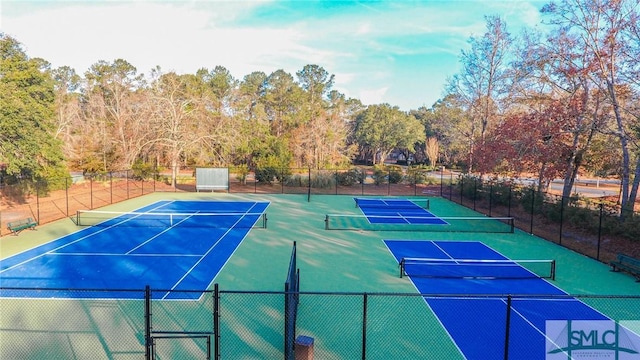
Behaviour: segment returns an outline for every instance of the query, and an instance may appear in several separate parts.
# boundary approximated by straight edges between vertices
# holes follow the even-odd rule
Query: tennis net
[[[359,230],[382,231],[404,231],[459,232],[496,233],[514,233],[514,217],[446,217],[424,216],[382,215],[327,214],[325,217],[325,230]]]
[[[406,257],[399,262],[400,270],[400,277],[406,276],[419,277],[446,278],[487,279],[532,279],[547,278],[555,280],[556,266],[555,260],[511,260],[449,259],[416,258]]]
[[[377,208],[400,209],[415,209],[419,208],[426,209],[430,209],[430,203],[429,199],[419,198],[354,198],[356,207],[363,208]]]
[[[80,226],[119,227],[183,227],[226,228],[267,228],[267,220],[266,213],[175,213],[153,212],[123,212],[92,210],[78,210],[76,214],[76,225]]]

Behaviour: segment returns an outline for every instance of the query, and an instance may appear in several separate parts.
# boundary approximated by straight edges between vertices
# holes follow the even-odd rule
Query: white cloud
[[[222,64],[238,79],[255,70],[270,73],[281,68],[293,75],[307,64],[317,64],[336,76],[336,89],[352,97],[357,97],[366,103],[390,102],[389,97],[402,98],[406,104],[431,103],[438,99],[421,99],[414,93],[398,96],[399,92],[412,87],[410,82],[438,79],[442,77],[440,73],[428,74],[429,69],[419,63],[432,65],[447,58],[447,76],[456,71],[457,64],[451,61],[467,44],[469,36],[486,32],[483,11],[506,14],[508,25],[525,21],[536,22],[537,7],[522,1],[465,1],[456,3],[431,1],[358,3],[359,7],[333,11],[322,15],[304,14],[296,2],[279,3],[275,1],[272,8],[260,9],[258,18],[253,17],[255,8],[265,6],[265,1],[248,0],[244,1],[209,0],[205,1],[137,1],[121,2],[99,1],[73,2],[3,2],[3,10],[10,8],[2,18],[2,29],[24,44],[28,56],[46,58],[54,67],[68,65],[83,73],[98,60],[112,61],[117,58],[125,59],[145,74],[158,64],[165,71],[192,73],[201,67],[211,68]],[[302,13],[300,17],[278,17],[280,8]],[[410,66],[421,66],[413,69],[415,76],[397,75],[408,72]],[[430,82],[429,87],[441,88],[443,84]],[[444,66],[438,66],[438,71],[443,72]]]
[[[362,90],[357,94],[357,98],[361,100],[363,104],[367,105],[378,104],[386,102],[384,99],[387,92],[389,88],[387,87],[380,87],[382,88],[370,89],[366,89]],[[393,105],[395,104],[390,104]]]

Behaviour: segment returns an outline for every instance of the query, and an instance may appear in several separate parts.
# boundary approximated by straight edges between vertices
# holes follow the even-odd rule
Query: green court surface
[[[293,242],[296,241],[301,282],[296,334],[313,337],[316,359],[344,359],[361,358],[363,349],[363,304],[366,300],[366,359],[464,358],[409,279],[399,277],[398,264],[384,243],[384,239],[480,241],[511,259],[555,259],[557,264],[555,285],[571,295],[640,295],[640,285],[628,274],[611,272],[609,266],[518,230],[514,233],[442,232],[434,231],[385,231],[325,230],[325,214],[362,214],[354,204],[353,196],[314,195],[308,203],[306,195],[273,195],[206,193],[155,193],[102,208],[114,211],[130,211],[160,200],[180,199],[269,201],[267,229],[252,229],[214,280],[220,288],[220,353],[222,359],[261,359],[282,358],[283,298],[282,293]],[[144,302],[140,300],[0,299],[0,358],[39,359],[43,358],[144,359]],[[212,301],[210,293],[199,301],[153,301],[154,330],[208,332],[212,327]],[[55,223],[39,226],[36,231],[24,231],[18,236],[3,236],[0,240],[0,260],[79,229],[69,218]],[[202,357],[206,344],[199,338],[189,339],[158,339],[156,344],[157,358],[189,359]],[[614,319],[640,320],[639,298],[585,298],[584,301]],[[471,217],[480,215],[442,198],[430,198],[430,212],[439,217]]]

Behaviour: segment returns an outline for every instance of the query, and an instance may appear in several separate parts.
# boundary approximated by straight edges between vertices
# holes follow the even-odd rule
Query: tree
[[[622,188],[621,202],[623,209],[632,209],[635,202],[636,194],[630,190],[631,166],[630,137],[628,126],[629,119],[624,109],[623,104],[626,88],[623,76],[625,69],[634,68],[637,61],[637,53],[631,54],[623,51],[625,36],[630,24],[629,19],[637,18],[637,1],[627,0],[594,0],[590,1],[572,0],[565,0],[558,2],[551,2],[543,7],[543,11],[549,18],[549,23],[558,26],[559,30],[575,40],[576,52],[585,54],[587,64],[590,70],[589,74],[589,80],[601,93],[606,95],[607,102],[610,107],[610,113],[615,121],[614,135],[618,137],[622,155],[622,172],[621,176]],[[636,165],[636,172],[640,175],[640,161]],[[635,181],[640,182],[640,176],[637,176]]]
[[[413,145],[421,140],[424,135],[424,127],[418,120],[411,116],[388,104],[383,104],[379,105],[371,105],[356,117],[355,137],[361,147],[368,152],[374,164],[384,161],[389,153],[395,148],[406,148]]]
[[[562,103],[557,102],[541,111],[534,111],[511,114],[493,130],[488,138],[485,151],[483,155],[479,170],[485,172],[490,172],[507,175],[513,177],[518,177],[524,173],[536,173],[538,177],[539,192],[543,190],[543,186],[563,172],[565,168],[562,159],[566,158],[569,151],[567,140],[570,134],[563,129],[574,119],[573,109],[565,107]]]
[[[306,94],[306,99],[308,103],[309,109],[314,109],[321,108],[324,96],[330,91],[334,83],[335,75],[330,75],[323,67],[316,65],[306,65],[304,68],[296,73],[299,83]]]
[[[326,166],[331,164],[328,153],[332,152],[332,145],[336,145],[336,138],[346,134],[340,120],[328,113],[327,109],[328,105],[325,99],[333,85],[334,75],[330,75],[325,69],[317,65],[306,65],[303,69],[297,72],[298,82],[303,92],[300,98],[301,105],[297,115],[299,120],[292,132],[290,140],[290,146],[299,166],[318,168],[322,166]]]
[[[80,157],[79,149],[81,149],[84,141],[83,132],[84,128],[80,97],[78,90],[81,85],[81,77],[71,68],[67,66],[63,66],[52,71],[52,75],[54,80],[56,117],[56,126],[55,137],[63,142],[63,152],[70,166],[75,167],[76,162]]]
[[[425,127],[425,137],[433,137],[438,140],[440,155],[446,164],[464,163],[473,145],[474,134],[469,126],[470,122],[468,118],[468,114],[463,105],[454,94],[450,94],[439,100],[429,109],[422,107],[417,110],[412,111],[412,115],[418,119]]]
[[[604,99],[602,91],[594,90],[590,80],[591,68],[588,55],[577,46],[577,38],[560,29],[556,29],[543,38],[529,33],[519,52],[521,58],[514,63],[514,83],[529,84],[519,86],[520,104],[526,104],[531,111],[541,111],[559,101],[568,109],[572,109],[573,117],[565,123],[564,131],[571,135],[567,156],[563,159],[565,164],[563,192],[563,197],[569,197],[573,188],[573,184],[588,152],[595,134],[603,129],[606,116],[604,109]]]
[[[21,44],[10,36],[0,33],[0,165],[0,174],[4,183],[12,183],[22,179],[36,181],[48,179],[50,186],[56,178],[63,183],[68,174],[61,149],[61,143],[55,137],[55,100],[54,83],[47,63],[41,59],[30,59],[22,49]]]
[[[430,164],[433,167],[435,167],[438,159],[439,149],[439,144],[437,138],[433,137],[427,137],[425,148],[426,148],[426,154]]]
[[[149,109],[147,107],[146,94],[143,90],[145,84],[142,76],[133,65],[122,59],[117,59],[112,62],[100,61],[92,65],[85,75],[87,86],[84,93],[84,107],[88,121],[92,123],[93,131],[85,136],[98,137],[87,142],[94,142],[101,154],[101,169],[84,169],[108,171],[113,170],[129,169],[139,156],[148,139],[150,132],[148,126]]]
[[[176,180],[182,157],[202,140],[202,136],[198,131],[198,119],[193,113],[195,99],[189,95],[187,85],[190,75],[178,75],[173,72],[162,74],[152,83],[152,122],[156,131],[153,142],[161,146],[172,170],[172,186],[176,187]]]
[[[480,149],[484,146],[487,132],[496,121],[500,108],[500,102],[505,93],[508,80],[506,69],[508,51],[512,41],[511,36],[507,31],[505,22],[498,16],[485,16],[487,31],[481,38],[471,37],[469,43],[471,48],[468,52],[463,50],[460,59],[462,66],[462,72],[452,77],[448,86],[449,92],[453,94],[464,103],[470,120],[471,145],[469,149],[468,160],[468,170],[472,171],[475,165],[474,160],[478,140]],[[479,135],[479,139],[474,138]]]
[[[294,81],[293,77],[288,73],[281,69],[274,72],[267,77],[264,88],[264,99],[267,115],[272,125],[273,133],[276,136],[282,136],[288,133],[297,126],[300,120],[297,116],[299,111],[302,90]]]

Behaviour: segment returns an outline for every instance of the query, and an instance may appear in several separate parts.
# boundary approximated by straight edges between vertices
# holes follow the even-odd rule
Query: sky
[[[216,0],[168,1],[42,0],[0,0],[0,31],[18,40],[29,57],[40,57],[51,63],[52,67],[69,66],[82,75],[97,61],[125,60],[137,68],[138,73],[148,74],[158,65],[163,72],[193,73],[202,68],[212,69],[219,65],[224,66],[238,81],[255,70],[269,74],[281,68],[295,77],[296,72],[311,64],[320,66],[335,76],[334,89],[352,98],[360,99],[365,105],[387,103],[406,111],[424,106],[430,107],[441,98],[448,78],[459,72],[460,52],[467,49],[469,37],[481,37],[486,31],[485,16],[498,15],[505,19],[510,34],[517,35],[525,28],[538,27],[541,21],[539,10],[545,2],[517,0],[446,0],[342,1],[295,0],[291,1],[263,0],[222,1]]]

